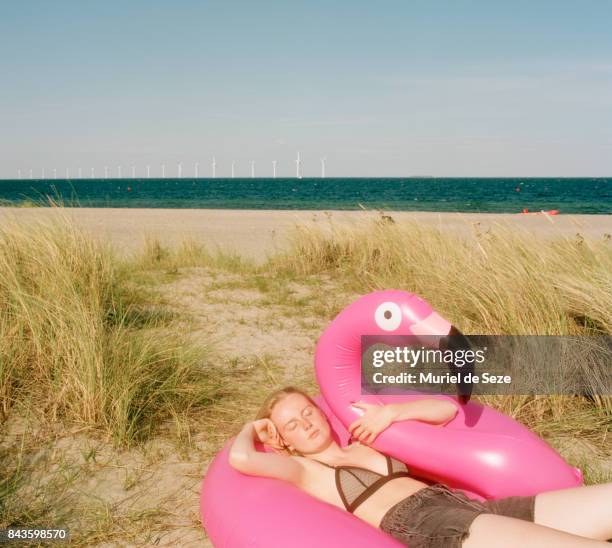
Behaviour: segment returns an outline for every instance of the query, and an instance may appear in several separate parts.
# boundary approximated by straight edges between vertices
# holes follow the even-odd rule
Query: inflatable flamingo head
[[[398,290],[385,290],[371,293],[359,298],[344,309],[330,324],[321,336],[317,345],[315,360],[317,379],[325,399],[329,402],[335,414],[342,414],[341,409],[361,398],[361,368],[362,336],[379,336],[400,335],[424,337],[430,345],[451,332],[453,326],[433,310],[427,302],[416,294]]]
[[[436,313],[426,301],[417,295],[403,291],[395,290],[386,290],[371,293],[360,298],[347,307],[334,321],[348,328],[347,319],[353,329],[357,328],[359,336],[364,335],[417,335],[430,336],[435,335],[444,336],[448,334],[451,328],[451,324]],[[348,319],[353,318],[358,315],[362,320],[358,326]]]

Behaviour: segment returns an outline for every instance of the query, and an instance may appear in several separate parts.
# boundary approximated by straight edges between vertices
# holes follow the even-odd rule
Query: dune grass
[[[87,481],[87,465],[62,462],[63,450],[55,450],[56,441],[77,432],[109,441],[119,452],[144,443],[165,432],[180,438],[189,438],[193,419],[228,395],[227,385],[205,346],[193,344],[185,333],[174,327],[176,316],[153,289],[136,282],[150,256],[125,262],[111,248],[78,230],[66,216],[55,221],[24,224],[5,221],[0,229],[0,526],[80,526],[78,535],[73,532],[73,544],[90,546],[92,541],[146,538],[149,526],[163,528],[164,512],[153,508],[137,515],[94,500],[88,502],[77,482]],[[14,441],[14,423],[27,416],[25,431]]]
[[[5,418],[15,406],[25,407],[51,421],[60,419],[72,424],[99,429],[122,444],[146,437],[161,419],[178,415],[213,400],[219,389],[219,379],[203,373],[206,356],[203,350],[187,343],[179,333],[160,328],[168,319],[166,312],[129,283],[130,270],[119,262],[111,248],[85,235],[65,220],[28,225],[4,224],[0,232],[0,412]]]
[[[400,288],[420,294],[437,310],[467,333],[557,335],[612,332],[612,250],[609,240],[591,241],[582,238],[545,240],[501,226],[482,234],[475,229],[474,238],[458,238],[447,232],[409,222],[395,223],[387,214],[378,221],[369,222],[358,228],[332,224],[330,229],[307,226],[297,227],[289,251],[271,258],[268,267],[278,275],[332,274],[352,290],[361,293],[384,288]]]
[[[159,239],[150,235],[146,235],[142,252],[135,256],[130,264],[132,269],[141,270],[160,270],[176,274],[180,268],[203,266],[238,273],[249,274],[257,272],[258,268],[253,263],[234,252],[225,250],[219,247],[214,250],[209,249],[203,243],[193,239],[185,239],[174,247],[165,246],[160,243]]]

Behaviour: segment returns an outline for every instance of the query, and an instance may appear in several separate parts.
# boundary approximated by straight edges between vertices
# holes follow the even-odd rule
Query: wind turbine
[[[182,162],[178,162],[177,165],[177,177],[180,178],[182,177]]]
[[[276,173],[277,161],[275,160],[272,161],[273,171],[273,178],[276,178]]]
[[[55,168],[53,168],[53,176],[54,180],[57,180],[57,169]]]
[[[255,161],[251,161],[251,178],[255,178]]]
[[[107,179],[108,179],[108,166],[104,166],[104,178]]]
[[[17,170],[18,174],[18,179],[21,180],[22,178],[22,176],[21,169],[19,169]]]
[[[147,178],[150,178],[150,165],[146,165],[146,168]]]
[[[95,171],[93,166],[91,169],[91,179],[94,179],[95,177]]]
[[[233,179],[235,175],[235,164],[232,160],[231,167],[231,178]]]
[[[299,179],[301,179],[301,177],[302,179],[300,167],[301,169],[301,163],[300,154],[298,151],[297,155],[296,164],[296,177]]]
[[[198,178],[199,176],[199,164],[197,161],[194,166],[194,170],[195,178]]]
[[[82,169],[80,166],[78,169],[78,178],[81,179],[82,177]]]
[[[33,171],[31,168],[29,171],[29,179],[33,179]]]
[[[66,167],[66,174],[65,178],[68,179],[70,178],[69,173],[69,169],[70,168]]]
[[[161,166],[162,174],[162,178],[165,178],[166,176],[165,171],[166,173],[166,167],[164,163],[162,163]]]
[[[212,178],[216,178],[216,160],[214,156],[213,155],[212,162]]]
[[[120,166],[118,166],[118,178],[121,179],[122,177],[122,167]]]
[[[326,158],[324,157],[322,158],[321,159],[321,178],[325,178],[325,172],[326,162]]]
[[[42,171],[42,177],[40,178],[45,179],[45,169],[43,166]]]
[[[135,179],[136,177],[136,169],[134,165],[131,166],[131,171],[132,179]]]

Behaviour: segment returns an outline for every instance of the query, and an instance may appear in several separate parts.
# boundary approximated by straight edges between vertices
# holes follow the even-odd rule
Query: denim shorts
[[[460,491],[449,488],[442,484],[434,484],[415,493],[390,508],[381,521],[380,528],[410,548],[460,548],[463,541],[468,537],[471,524],[478,515],[485,513],[501,515],[533,522],[534,514],[535,496],[518,496],[482,502],[471,500]]]

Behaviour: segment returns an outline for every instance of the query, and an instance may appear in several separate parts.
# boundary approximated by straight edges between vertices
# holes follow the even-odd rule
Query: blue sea
[[[0,180],[0,205],[17,205],[32,201],[42,205],[48,205],[48,196],[70,207],[173,208],[355,210],[360,208],[413,211],[477,212],[519,213],[526,208],[530,211],[557,210],[561,213],[612,214],[612,178],[410,178],[242,178],[228,179],[218,178],[114,179]]]

